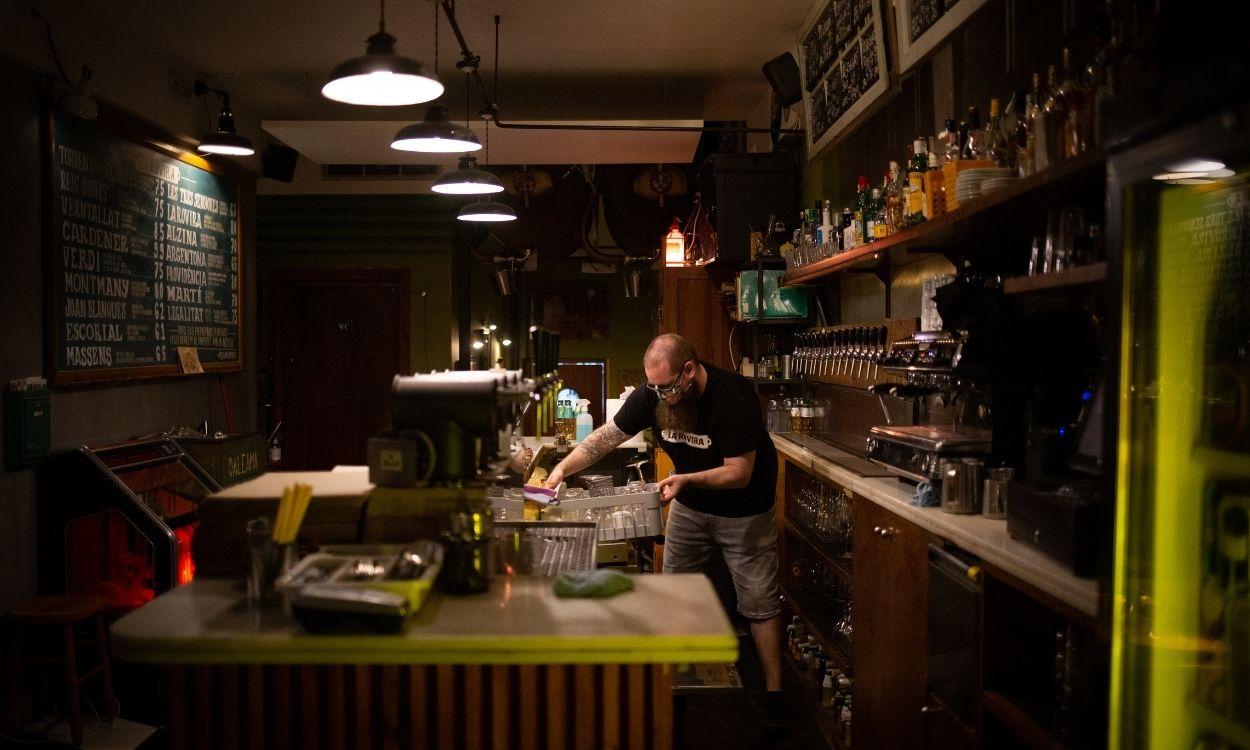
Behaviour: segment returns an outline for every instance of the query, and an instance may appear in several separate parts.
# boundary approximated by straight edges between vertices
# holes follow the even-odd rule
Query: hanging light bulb
[[[476,158],[472,156],[460,157],[458,168],[441,176],[433,183],[432,190],[438,193],[456,195],[478,195],[502,192],[506,188],[497,176],[490,172],[477,168]]]
[[[503,222],[516,220],[517,216],[514,210],[508,205],[493,201],[479,201],[467,205],[461,208],[457,217],[460,221],[485,222]]]
[[[664,251],[665,267],[672,268],[686,267],[685,238],[681,228],[679,219],[675,217],[668,231],[664,237]]]
[[[482,145],[476,136],[469,130],[450,121],[447,108],[439,103],[429,106],[425,119],[421,122],[405,126],[395,136],[391,144],[392,149],[429,153],[456,153],[480,150]]]
[[[350,104],[376,106],[404,106],[429,102],[441,96],[444,90],[442,83],[419,62],[397,54],[395,50],[396,39],[385,31],[385,4],[382,0],[378,32],[368,38],[365,54],[342,63],[332,69],[327,82],[322,89],[323,97]]]
[[[221,106],[216,130],[205,135],[201,140],[197,148],[200,153],[241,156],[253,155],[255,152],[251,139],[236,132],[228,92],[210,88],[201,81],[195,81],[195,91],[197,95],[205,95],[210,91],[218,95],[221,101]]]

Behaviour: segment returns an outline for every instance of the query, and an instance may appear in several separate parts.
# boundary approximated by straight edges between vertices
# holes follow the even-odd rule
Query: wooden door
[[[853,502],[853,596],[852,609],[854,680],[853,746],[858,750],[922,747],[922,709],[925,705],[927,580],[927,539],[921,529],[857,495]]]
[[[737,363],[729,361],[729,335],[731,324],[721,291],[722,284],[733,282],[732,274],[715,273],[706,268],[692,269],[667,269],[661,272],[662,302],[659,333],[676,333],[691,341],[704,361],[725,369],[737,370]]]
[[[274,270],[268,311],[274,395],[284,426],[282,469],[328,469],[337,464],[365,464],[367,439],[389,427],[391,416],[391,383],[395,374],[409,372],[409,274],[407,270],[353,270],[299,271]]]

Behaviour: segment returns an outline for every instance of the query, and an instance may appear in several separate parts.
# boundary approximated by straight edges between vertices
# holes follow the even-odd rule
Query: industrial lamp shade
[[[419,62],[395,53],[395,38],[382,30],[368,38],[365,55],[354,58],[335,66],[321,92],[326,98],[350,104],[376,106],[402,106],[424,103],[438,98],[445,91],[442,83]]]
[[[218,119],[217,131],[204,135],[196,149],[201,153],[242,156],[253,155],[255,151],[250,138],[237,134],[229,104],[228,99],[223,98],[223,106]]]
[[[391,147],[397,150],[430,153],[456,153],[480,150],[483,146],[471,131],[450,121],[447,108],[439,103],[429,107],[425,119],[421,122],[406,126],[397,133],[392,142]]]
[[[462,221],[483,222],[503,222],[516,220],[516,213],[509,205],[492,201],[479,201],[467,205],[461,208],[457,218]]]
[[[436,193],[456,195],[478,195],[495,193],[504,191],[505,187],[496,175],[490,172],[478,169],[476,165],[476,158],[472,156],[460,157],[458,168],[439,177],[434,183],[431,189]]]
[[[686,267],[685,238],[678,219],[674,218],[672,225],[664,237],[664,261],[665,267],[672,268]]]
[[[643,297],[645,293],[646,275],[650,268],[651,262],[648,258],[641,259],[629,259],[623,266],[623,276],[626,298],[634,299]]]
[[[493,279],[497,293],[501,296],[509,296],[515,293],[516,289],[517,269],[513,263],[510,261],[503,263],[497,264],[494,269]]]

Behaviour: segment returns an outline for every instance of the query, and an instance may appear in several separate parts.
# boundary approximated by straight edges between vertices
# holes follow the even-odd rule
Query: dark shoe
[[[790,726],[790,715],[788,703],[784,691],[768,691],[765,696],[762,724],[766,732],[777,733],[782,733],[788,730]]]

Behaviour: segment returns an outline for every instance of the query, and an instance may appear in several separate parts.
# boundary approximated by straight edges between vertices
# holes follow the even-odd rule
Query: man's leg
[[[690,509],[675,500],[670,505],[668,520],[665,529],[665,540],[663,573],[702,573],[710,558],[714,543],[713,538],[708,528],[706,515]]]
[[[740,518],[717,518],[714,526],[716,541],[721,548],[735,585],[740,613],[750,621],[752,635],[764,674],[766,689],[764,716],[765,727],[782,730],[788,723],[788,714],[782,693],[781,668],[781,626],[778,575],[777,538],[774,514],[770,511],[755,516]]]
[[[751,633],[759,656],[764,676],[767,691],[778,691],[782,690],[781,679],[781,615],[776,615],[766,620],[758,621],[754,620],[750,622]]]

